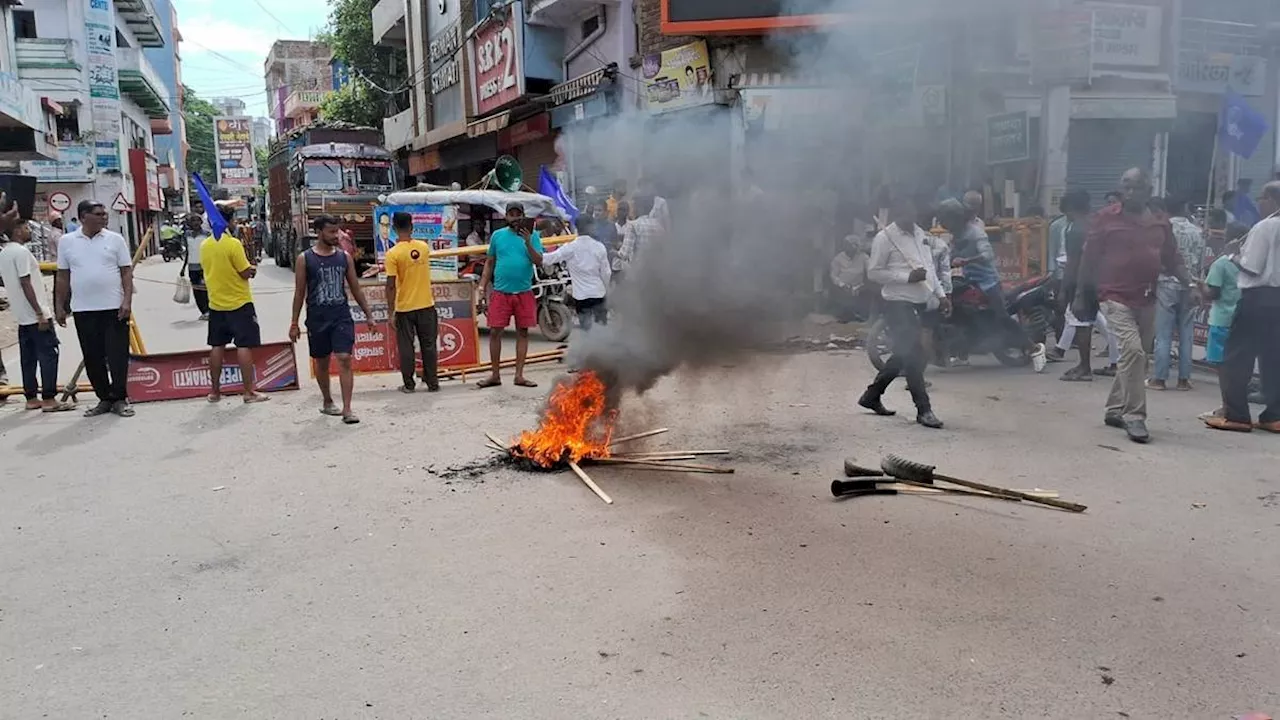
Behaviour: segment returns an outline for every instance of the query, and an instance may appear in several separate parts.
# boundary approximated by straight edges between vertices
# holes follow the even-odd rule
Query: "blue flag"
[[[228,225],[221,212],[215,203],[207,187],[198,173],[192,173],[198,195],[206,210],[206,214],[212,235],[216,239],[227,231]]]
[[[563,210],[570,220],[576,222],[579,211],[565,193],[556,179],[548,171],[545,166],[540,166],[539,193],[551,198],[559,208]]]
[[[1250,106],[1243,97],[1231,91],[1227,91],[1224,96],[1219,122],[1219,140],[1221,148],[1245,158],[1249,158],[1253,155],[1262,139],[1270,129],[1265,116]]]

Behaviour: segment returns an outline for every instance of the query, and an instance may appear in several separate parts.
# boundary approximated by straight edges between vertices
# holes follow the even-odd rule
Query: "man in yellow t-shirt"
[[[387,302],[397,337],[397,345],[403,383],[401,391],[409,394],[415,391],[414,371],[415,367],[414,340],[417,339],[422,355],[423,371],[422,378],[429,392],[438,392],[437,354],[438,315],[434,305],[430,260],[430,246],[424,241],[413,239],[413,220],[409,213],[396,211],[391,218],[397,243],[387,252],[385,260]]]
[[[255,391],[252,349],[261,346],[260,331],[248,280],[256,275],[257,268],[248,261],[243,244],[229,232],[224,232],[221,236],[205,238],[200,247],[200,263],[204,271],[209,300],[208,343],[211,347],[210,358],[211,390],[208,401],[216,404],[221,398],[222,370],[226,344],[235,344],[244,388],[242,398],[245,403],[255,403],[269,399]],[[234,215],[234,209],[223,210],[224,216]]]

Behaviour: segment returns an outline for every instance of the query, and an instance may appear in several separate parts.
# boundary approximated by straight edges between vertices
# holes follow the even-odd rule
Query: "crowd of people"
[[[1147,425],[1147,390],[1168,390],[1176,356],[1176,389],[1191,391],[1195,313],[1207,295],[1212,302],[1208,317],[1206,361],[1218,367],[1222,407],[1201,416],[1208,427],[1221,430],[1280,432],[1280,181],[1267,184],[1255,201],[1240,193],[1227,198],[1232,209],[1227,224],[1237,236],[1220,248],[1208,243],[1185,200],[1153,197],[1150,177],[1139,168],[1126,172],[1101,209],[1092,213],[1088,193],[1071,189],[1060,201],[1061,215],[1050,224],[1048,255],[1060,302],[1054,324],[1057,344],[1046,352],[1039,345],[1029,350],[1033,357],[1044,351],[1046,361],[1064,361],[1073,344],[1079,350],[1079,363],[1061,376],[1065,382],[1089,382],[1097,375],[1114,377],[1102,419],[1106,425],[1124,430],[1132,441],[1145,444],[1151,437]],[[943,427],[932,409],[924,374],[928,353],[924,345],[941,316],[950,313],[948,278],[954,271],[989,295],[988,306],[1011,323],[984,225],[976,213],[982,196],[967,195],[962,201],[946,200],[921,215],[909,197],[894,201],[889,224],[874,235],[868,251],[857,230],[831,267],[832,281],[851,296],[871,292],[890,329],[891,356],[858,403],[878,415],[895,414],[881,402],[885,391],[897,376],[905,376],[921,426]],[[1092,332],[1095,327],[1107,341],[1109,363],[1099,370],[1092,369]],[[1256,423],[1250,415],[1249,396],[1255,368],[1260,369],[1263,411]],[[937,218],[949,233],[939,238],[924,230]]]

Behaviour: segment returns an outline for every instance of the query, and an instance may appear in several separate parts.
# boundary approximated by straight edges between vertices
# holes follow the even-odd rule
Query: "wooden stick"
[[[486,362],[460,368],[454,368],[440,371],[437,376],[443,378],[491,369],[491,362]],[[564,359],[564,351],[560,350],[529,354],[526,359],[526,364],[530,364]],[[500,368],[507,368],[513,366],[515,362],[513,357],[499,362]]]
[[[622,457],[646,459],[652,456],[679,455],[705,456],[712,455],[725,455],[730,454],[730,450],[670,450],[668,451],[634,452],[628,453],[618,453],[614,455],[617,457]]]
[[[507,452],[510,452],[510,446],[504,444],[496,438],[493,434],[486,432],[485,435],[488,440],[493,444]]]
[[[660,428],[654,430],[627,436],[620,438],[613,439],[610,444],[611,447],[620,444],[669,432],[669,428]]]
[[[642,460],[623,458],[592,458],[593,462],[609,464],[632,465],[644,467],[653,467],[698,472],[702,472],[722,474],[732,474],[736,471],[732,468],[724,468],[707,465],[680,463],[674,463],[646,460]]]
[[[577,463],[573,462],[568,463],[570,468],[579,478],[586,485],[607,504],[613,504],[611,497],[603,491]]]
[[[907,486],[899,491],[914,491],[924,493],[936,493],[971,496],[988,497],[1015,502],[1021,502],[1021,498],[990,493],[981,491],[939,486],[902,479],[895,479],[895,483]]]
[[[904,487],[895,488],[901,492],[908,494],[950,494],[958,489],[924,485],[904,484]],[[1016,498],[977,491],[959,491],[964,494],[1010,500],[1021,500]],[[1026,494],[1044,498],[1056,498],[1060,496],[1058,492],[1050,491],[1024,491]]]

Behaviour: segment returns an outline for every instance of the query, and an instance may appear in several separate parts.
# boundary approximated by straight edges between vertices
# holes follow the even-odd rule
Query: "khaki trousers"
[[[1107,401],[1106,412],[1107,416],[1120,416],[1126,421],[1145,421],[1147,417],[1146,390],[1147,362],[1154,338],[1156,309],[1154,305],[1143,307],[1132,307],[1107,299],[1099,306],[1119,345],[1118,370]]]

